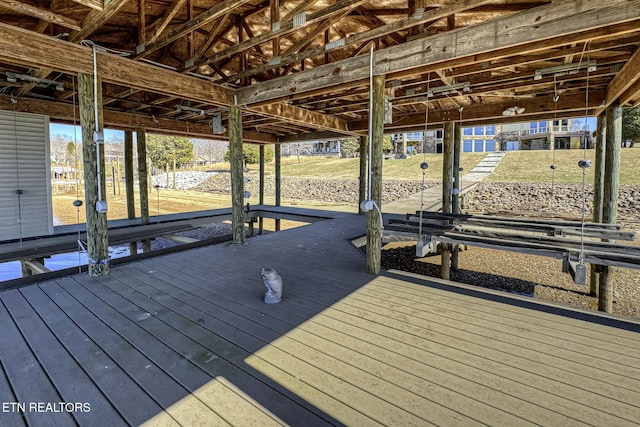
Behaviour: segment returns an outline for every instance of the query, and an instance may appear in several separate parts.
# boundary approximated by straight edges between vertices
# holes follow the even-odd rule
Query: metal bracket
[[[437,247],[438,243],[434,236],[430,235],[424,235],[416,244],[416,257],[424,257],[428,255],[428,254],[432,254],[437,253]]]
[[[570,252],[564,252],[562,260],[562,272],[569,273],[573,279],[575,284],[582,285],[586,285],[587,270],[586,265],[577,261],[573,259]]]

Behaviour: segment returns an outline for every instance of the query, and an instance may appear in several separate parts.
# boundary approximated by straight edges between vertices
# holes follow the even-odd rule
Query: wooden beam
[[[148,45],[139,45],[137,49],[139,53],[136,57],[143,57],[150,54],[198,29],[219,18],[226,15],[230,11],[243,5],[252,0],[225,0],[211,8],[201,13],[192,20],[181,25],[174,29],[164,36],[156,40],[155,42]]]
[[[194,123],[169,119],[154,118],[147,115],[128,113],[106,110],[103,113],[105,124],[108,128],[126,130],[134,130],[140,127],[150,129],[157,133],[176,135],[182,135],[190,137],[209,138],[213,137],[211,125],[204,123]],[[48,115],[55,120],[72,122],[74,117],[74,107],[70,104],[25,98],[18,98],[16,106],[17,111]],[[270,134],[244,130],[243,135],[245,141],[259,143],[276,143],[276,137]],[[12,110],[14,105],[9,95],[0,95],[0,109]],[[215,138],[222,139],[228,139],[228,129],[225,133],[216,135]],[[78,117],[78,109],[76,105],[75,117]]]
[[[383,158],[384,120],[384,115],[385,75],[373,77],[372,110],[370,114],[372,114],[371,145],[371,149],[369,185],[370,191],[369,198],[375,202],[380,210],[382,209],[382,180]],[[366,272],[379,275],[381,267],[381,232],[383,224],[381,222],[381,215],[375,207],[367,212],[366,267]]]
[[[174,0],[171,6],[167,9],[162,17],[157,21],[158,23],[154,32],[148,39],[144,41],[145,44],[152,45],[160,36],[169,24],[184,5],[187,0]]]
[[[80,22],[76,20],[63,15],[60,15],[48,10],[15,0],[8,0],[3,2],[2,3],[2,7],[13,11],[22,14],[34,17],[44,21],[52,23],[74,30],[78,31],[82,28]]]
[[[279,119],[283,119],[289,122],[303,124],[301,125],[310,126],[315,128],[350,134],[345,121],[334,116],[319,113],[282,103],[278,104],[273,104],[258,106],[248,107],[249,111],[268,117],[275,117]]]
[[[293,22],[282,22],[279,30],[266,32],[234,45],[222,51],[203,58],[189,67],[184,67],[188,70],[224,59],[237,54],[250,48],[272,40],[277,37],[283,36],[299,30],[300,29],[317,23],[340,12],[345,9],[352,9],[365,2],[365,0],[340,0],[332,5],[308,16],[306,22],[300,26],[294,27]]]
[[[207,81],[137,61],[106,53],[98,52],[97,57],[99,76],[103,81],[142,90],[220,105],[228,105],[233,103],[233,91],[213,84]],[[68,73],[93,73],[92,49],[0,23],[0,57],[8,62],[38,68],[52,69]]]
[[[104,9],[104,0],[71,0],[77,3],[91,8],[99,11]]]
[[[87,254],[89,259],[88,268],[89,275],[93,277],[108,275],[109,271],[108,235],[106,210],[98,209],[98,202],[106,204],[104,145],[95,143],[93,135],[96,130],[103,130],[101,99],[101,82],[96,83],[97,93],[94,93],[94,78],[92,74],[78,73],[79,116],[82,132],[82,142],[84,173],[85,191]],[[94,101],[97,97],[98,110],[98,123],[95,123]],[[98,173],[102,169],[102,174]]]
[[[139,44],[143,43],[146,38],[146,17],[145,0],[138,0],[138,22],[137,43]]]
[[[594,3],[590,2],[577,3],[567,0],[563,0],[492,21],[426,37],[375,52],[375,74],[386,74],[427,64],[434,70],[447,67],[447,62],[461,57],[466,65],[480,62],[478,58],[481,54],[484,61],[494,59],[491,54],[502,49],[540,41],[548,41],[537,47],[533,44],[529,48],[531,52],[550,48],[548,44],[559,43],[562,38],[575,33],[638,19],[640,0],[612,0]],[[274,80],[256,84],[238,91],[238,102],[245,104],[258,103],[283,97],[292,93],[300,93],[347,82],[362,82],[369,75],[369,58],[361,56],[335,62]]]
[[[218,36],[225,33],[224,29],[227,31],[233,26],[227,22],[230,14],[228,11],[218,22],[213,28],[199,47],[195,53],[186,63],[194,63],[200,59],[206,52],[211,46]]]
[[[281,183],[282,179],[281,166],[282,165],[281,144],[275,144],[274,149],[274,157],[275,163],[274,167],[275,179],[275,189],[274,202],[275,206],[281,206],[281,190],[282,188]],[[280,231],[281,225],[280,219],[275,219],[275,231]]]
[[[328,49],[324,46],[307,50],[291,55],[282,57],[280,63],[276,66],[283,66],[302,61],[306,59],[321,55],[327,56],[330,50],[341,49],[345,46],[361,44],[386,35],[392,34],[398,31],[413,27],[422,23],[437,20],[443,18],[452,13],[457,13],[466,10],[474,8],[482,4],[489,2],[489,0],[467,0],[463,1],[457,1],[453,3],[431,11],[425,12],[422,18],[417,20],[412,18],[397,21],[393,23],[347,37],[344,46],[339,46],[332,49]],[[266,64],[253,68],[248,72],[252,75],[264,72],[274,67],[274,65]]]
[[[508,118],[502,115],[505,108],[514,106],[512,101],[500,103],[468,105],[464,107],[463,125],[468,126],[475,123],[500,122],[504,123],[529,120],[541,118],[551,118],[556,106],[551,96],[535,98],[518,101],[518,105],[525,108],[525,114]],[[575,117],[584,116],[585,103],[584,94],[561,96],[557,106],[558,114],[574,115]],[[395,117],[393,123],[385,128],[389,132],[396,130],[419,130],[424,129],[425,114],[421,112]],[[429,124],[443,123],[451,118],[451,110],[437,109],[429,112]],[[605,95],[604,90],[590,91],[588,107],[591,113],[600,105]],[[368,120],[356,120],[348,123],[349,130],[356,133],[366,132]]]
[[[629,105],[634,106],[640,104],[640,80],[638,80],[622,94],[619,99],[621,105]]]
[[[75,31],[70,34],[69,41],[73,43],[78,43],[88,37],[101,27],[126,4],[130,0],[110,0],[105,4],[103,9],[100,10],[96,9],[91,11],[85,18],[82,23],[82,27],[79,31]]]
[[[615,100],[606,110],[606,133],[605,166],[603,208],[603,215],[602,219],[604,223],[613,224],[617,223],[617,211],[619,186],[620,160],[622,136],[622,109]],[[613,308],[613,284],[610,277],[612,267],[604,266],[600,274],[598,304],[598,310],[611,313]]]
[[[229,147],[229,158],[231,173],[232,213],[232,221],[233,243],[241,245],[245,243],[243,199],[244,192],[243,163],[242,119],[240,106],[229,106],[229,122],[228,126],[230,130]]]
[[[625,92],[628,89],[640,80],[640,49],[637,49],[635,52],[613,79],[610,83],[607,89],[607,96],[605,102],[600,111],[604,111],[608,106],[621,97]],[[621,101],[620,106],[625,105]]]

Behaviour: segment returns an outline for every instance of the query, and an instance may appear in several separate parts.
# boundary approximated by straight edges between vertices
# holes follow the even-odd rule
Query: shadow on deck
[[[364,255],[348,241],[365,232],[365,217],[347,215],[287,231],[256,237],[245,246],[217,245],[146,259],[113,268],[110,276],[98,279],[77,274],[0,293],[0,362],[0,401],[20,404],[0,413],[1,425],[138,425],[146,422],[159,425],[314,425],[547,424],[635,425],[640,419],[640,325],[626,320],[554,306],[512,296],[394,272],[374,276],[364,273]],[[274,267],[284,279],[284,301],[268,306],[261,301],[265,290],[260,278],[261,267]],[[69,412],[60,402],[90,404]],[[59,412],[47,411],[46,403],[57,404]]]

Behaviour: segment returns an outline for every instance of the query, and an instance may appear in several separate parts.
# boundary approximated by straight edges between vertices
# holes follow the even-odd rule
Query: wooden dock
[[[168,425],[392,425],[396,426],[455,425],[582,425],[633,426],[640,422],[640,323],[538,302],[531,299],[395,272],[374,276],[365,273],[365,256],[348,241],[365,232],[365,217],[348,215],[251,239],[243,246],[224,244],[160,256],[113,268],[109,276],[96,279],[80,274],[0,292],[0,401],[0,425]],[[284,301],[273,306],[261,302],[265,289],[259,276],[262,267],[274,267],[284,279]],[[86,404],[91,411],[49,412],[45,403]],[[24,404],[24,414],[11,404]]]

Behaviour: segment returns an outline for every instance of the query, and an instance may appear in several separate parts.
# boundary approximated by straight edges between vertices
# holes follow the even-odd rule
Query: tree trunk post
[[[603,222],[603,210],[604,188],[606,148],[606,111],[597,116],[597,130],[595,152],[594,189],[593,210],[593,214],[592,218],[593,222],[599,223]],[[590,294],[595,297],[599,297],[599,283],[600,277],[598,265],[591,264],[590,269]]]
[[[94,130],[103,129],[102,114],[102,93],[101,82],[97,81],[97,93],[94,93],[94,78],[92,74],[78,73],[79,114],[82,131],[85,193],[87,253],[89,259],[88,272],[91,277],[97,277],[109,274],[110,266],[109,267],[107,212],[98,212],[96,204],[99,200],[99,191],[104,198],[106,194],[105,173],[104,148],[103,144],[96,145],[94,138]],[[94,103],[97,99],[99,124],[95,124],[95,114]],[[97,171],[99,166],[102,173],[98,176]]]
[[[275,206],[281,206],[281,144],[275,144],[274,148],[275,166]],[[280,231],[281,227],[281,223],[280,219],[275,219],[275,231]]]
[[[231,171],[232,207],[232,220],[233,240],[234,244],[240,245],[245,243],[245,233],[243,204],[244,188],[243,154],[242,149],[242,120],[241,111],[239,106],[233,105],[229,107],[229,159]]]
[[[616,102],[606,109],[606,138],[605,161],[604,191],[603,204],[603,223],[614,224],[617,222],[617,212],[619,185],[619,175],[622,134],[622,110],[618,103]],[[612,313],[613,305],[613,285],[609,279],[614,267],[604,266],[600,276],[598,309],[608,313]]]
[[[149,224],[149,188],[150,182],[149,175],[150,171],[148,167],[147,159],[146,136],[145,128],[136,128],[136,142],[138,169],[140,205],[141,220],[142,224]],[[151,243],[149,239],[142,240],[142,248],[143,252],[151,252]]]
[[[259,204],[262,205],[264,204],[265,182],[265,147],[262,143],[259,147]],[[264,222],[263,217],[259,217],[259,234],[263,234]]]
[[[453,168],[454,146],[455,133],[454,128],[454,122],[450,121],[444,124],[443,155],[443,181],[442,204],[442,213],[452,213]],[[441,264],[440,277],[444,279],[450,279],[451,263],[451,245],[447,244],[441,244]]]
[[[370,197],[382,210],[382,170],[384,127],[384,101],[385,75],[374,76],[373,82],[372,107],[371,115],[372,113],[371,148],[372,155],[370,160],[371,164],[371,174],[370,178],[371,192]],[[373,208],[367,214],[366,272],[374,274],[379,274],[381,267],[381,229],[382,225],[380,215],[377,209]]]
[[[368,140],[366,136],[360,136],[359,139],[359,201],[358,213],[362,215],[364,213],[359,203],[367,199],[367,164],[368,144]]]
[[[127,207],[127,219],[135,219],[134,177],[133,156],[133,132],[130,130],[125,130],[124,135],[124,158],[125,180],[125,187]],[[137,242],[130,242],[129,246],[130,250],[130,255],[133,255],[137,254]]]
[[[452,212],[458,214],[461,212],[460,196],[461,184],[460,159],[462,146],[462,127],[460,122],[456,122],[454,126],[453,155],[453,161],[452,172],[453,176],[452,205]],[[459,245],[455,244],[453,247],[451,255],[451,268],[454,272],[458,270],[459,256]]]

